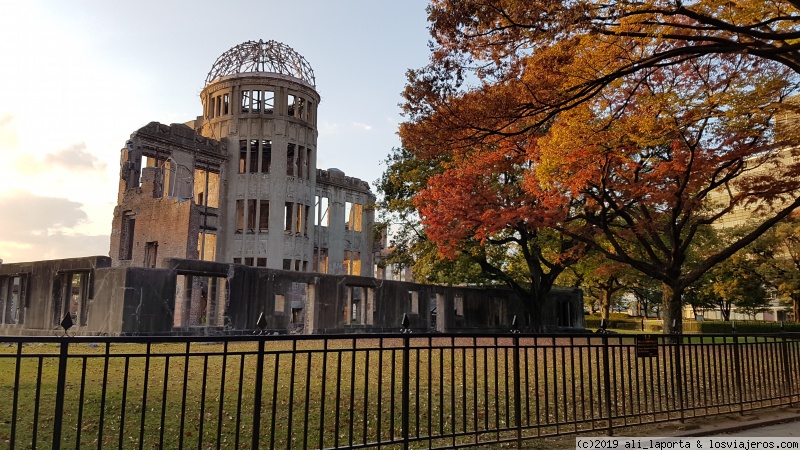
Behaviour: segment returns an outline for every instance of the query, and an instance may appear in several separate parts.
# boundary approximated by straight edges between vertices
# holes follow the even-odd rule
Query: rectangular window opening
[[[198,253],[199,259],[207,261],[216,261],[216,234],[208,233],[204,231],[198,234]]]
[[[290,270],[291,268],[291,264],[292,260],[290,259],[283,259],[283,270]]]
[[[263,233],[268,231],[269,225],[269,200],[259,200],[259,231]]]
[[[464,315],[464,311],[463,296],[457,294],[454,298],[454,305],[455,315],[458,316],[462,316]]]
[[[247,215],[247,229],[248,233],[255,233],[256,211],[256,199],[250,199],[246,201],[248,206]]]
[[[255,139],[250,141],[250,154],[249,169],[249,173],[259,173],[258,167],[259,157],[260,152],[259,149],[259,140]]]
[[[247,140],[240,140],[239,163],[239,169],[238,173],[245,173],[247,165],[246,166],[247,160]]]
[[[328,249],[315,247],[313,254],[313,271],[317,273],[328,274]]]
[[[358,232],[362,231],[363,213],[363,205],[355,203],[346,202],[345,209],[345,216],[346,218],[345,229]]]
[[[242,90],[241,112],[244,113],[249,113],[250,111],[250,91],[246,90],[244,90],[243,92]]]
[[[266,267],[267,265],[267,259],[265,258],[257,258],[257,267]]]
[[[304,236],[308,236],[308,218],[310,211],[310,206],[305,206],[304,209],[304,219],[302,223],[302,235]]]
[[[287,115],[290,117],[295,117],[296,107],[296,96],[292,94],[288,94],[287,99]]]
[[[261,173],[269,173],[271,169],[271,152],[272,140],[261,140]]]
[[[146,242],[145,246],[144,261],[144,267],[149,268],[156,268],[158,241],[153,241],[151,242]]]
[[[305,148],[304,146],[298,146],[298,155],[297,160],[298,158],[297,169],[297,176],[304,179],[307,177],[305,172],[306,168],[306,163],[305,159],[306,155]]]
[[[125,211],[122,218],[120,242],[120,247],[119,260],[132,260],[134,242],[135,226],[135,214],[131,211]]]
[[[351,274],[354,275],[360,276],[361,274],[361,259],[360,252],[353,252],[352,255],[352,261],[351,266],[352,264]]]
[[[329,212],[329,198],[322,196],[316,196],[316,200],[315,204],[316,208],[316,211],[314,223],[317,226],[321,226],[325,227],[329,226],[330,221]]]
[[[217,172],[207,172],[206,203],[208,207],[215,208],[219,207],[220,179],[220,174]]]
[[[24,323],[25,304],[27,285],[25,277],[21,276],[13,276],[11,277],[0,278],[0,300],[5,297],[4,319],[3,323],[10,324],[20,324]]]
[[[296,102],[297,108],[296,106],[297,112],[296,116],[302,120],[306,120],[307,118],[306,116],[305,101],[302,97],[298,97]]]
[[[244,228],[244,200],[236,200],[236,233],[242,233]]]
[[[302,204],[296,204],[295,207],[296,214],[295,215],[295,226],[294,231],[298,234],[303,233],[304,229],[304,209]]]
[[[287,176],[295,176],[296,172],[296,156],[295,152],[296,146],[292,143],[287,144]]]
[[[245,257],[244,260],[244,264],[248,266],[253,266],[254,258],[252,257]]]
[[[253,90],[251,96],[252,94],[251,112],[257,114],[261,112],[261,91],[259,90]]]
[[[343,260],[343,273],[349,275],[351,274],[351,251],[347,250],[344,251]]]
[[[311,179],[311,166],[312,152],[311,148],[306,148],[306,153],[304,165],[305,178],[309,180]]]
[[[276,313],[280,313],[282,314],[284,312],[285,296],[281,294],[276,294],[275,297],[275,305],[274,312]]]
[[[225,93],[227,94],[223,94],[223,115],[228,115],[229,113],[229,94]]]
[[[289,202],[285,202],[285,231],[291,231],[291,229],[293,222],[293,203]]]
[[[274,91],[270,90],[265,90],[263,95],[264,107],[264,114],[273,114],[274,110]]]

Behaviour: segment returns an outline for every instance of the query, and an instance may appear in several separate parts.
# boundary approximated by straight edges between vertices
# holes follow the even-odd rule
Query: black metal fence
[[[38,338],[0,337],[0,448],[237,448],[286,449],[325,448],[456,448],[503,442],[519,446],[538,437],[582,433],[609,433],[621,427],[763,408],[800,401],[800,333],[772,335],[641,336],[631,335],[424,335],[167,337],[48,337]]]

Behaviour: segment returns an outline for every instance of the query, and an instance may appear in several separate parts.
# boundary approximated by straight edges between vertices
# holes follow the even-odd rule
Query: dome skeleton
[[[305,58],[290,47],[274,40],[260,41],[248,41],[231,48],[220,56],[214,63],[206,78],[206,86],[218,78],[234,74],[254,72],[272,72],[295,77],[315,87],[315,80],[313,70]]]

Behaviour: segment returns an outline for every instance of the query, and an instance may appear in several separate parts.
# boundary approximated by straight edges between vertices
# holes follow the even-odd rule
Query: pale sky
[[[373,183],[385,168],[380,163],[399,142],[396,132],[401,119],[399,104],[407,69],[424,66],[429,58],[425,0],[149,1],[0,1],[0,55],[2,62],[0,73],[0,260],[12,262],[108,254],[112,215],[117,196],[120,151],[132,132],[154,120],[166,124],[190,121],[203,112],[199,97],[207,73],[218,56],[233,46],[249,40],[274,40],[284,43],[304,56],[315,72],[317,92],[322,96],[318,114],[318,168],[339,168],[349,175]]]

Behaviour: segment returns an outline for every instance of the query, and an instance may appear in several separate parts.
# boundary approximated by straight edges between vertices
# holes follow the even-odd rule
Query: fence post
[[[793,392],[792,379],[790,369],[788,347],[787,338],[783,322],[781,322],[781,333],[782,341],[781,343],[783,372],[784,380],[784,386],[789,398],[789,405],[793,407]]]
[[[402,374],[402,416],[401,420],[402,424],[402,433],[403,449],[406,450],[409,448],[409,409],[410,394],[409,390],[410,370],[410,363],[409,359],[410,351],[410,339],[407,333],[403,337],[403,351]]]
[[[739,404],[740,410],[740,414],[743,414],[743,403],[744,401],[742,387],[742,379],[738,337],[736,334],[735,325],[732,330],[733,332],[733,340],[734,362],[734,366],[736,383],[737,401]]]
[[[264,335],[267,324],[266,317],[262,311],[257,321],[257,325],[260,330],[256,332],[258,335],[258,349],[256,365],[256,375],[254,393],[253,422],[252,429],[252,441],[251,449],[258,450],[260,443],[260,422],[262,402],[263,380],[263,371],[265,344],[266,339]],[[279,375],[275,374],[276,378]]]
[[[516,430],[517,448],[522,448],[521,398],[520,367],[520,352],[519,331],[515,329],[515,333],[513,337],[513,343],[515,352],[514,357],[513,371],[514,387],[514,392],[515,424]]]
[[[680,422],[685,423],[684,402],[684,397],[683,372],[684,368],[682,350],[682,341],[683,337],[681,334],[675,333],[674,338],[674,359],[673,363],[675,366],[675,379],[678,397]]]
[[[60,349],[58,370],[55,405],[53,429],[53,436],[52,449],[56,450],[60,450],[63,415],[63,409],[65,392],[66,376],[69,343],[65,334],[60,344]]]
[[[408,428],[408,422],[409,406],[408,404],[411,400],[411,394],[409,391],[409,379],[411,378],[410,369],[411,365],[408,359],[410,354],[411,340],[408,335],[411,333],[411,324],[407,314],[403,314],[403,318],[400,324],[402,328],[400,331],[403,335],[403,363],[402,384],[403,394],[402,416],[400,420],[403,430],[403,449],[408,450],[408,439],[410,434]],[[380,435],[378,439],[380,442]]]
[[[607,436],[613,436],[613,420],[611,412],[612,408],[611,393],[611,382],[609,348],[608,334],[605,329],[606,324],[604,318],[601,321],[602,332],[603,354],[604,378],[605,402],[605,407],[608,423]]]

